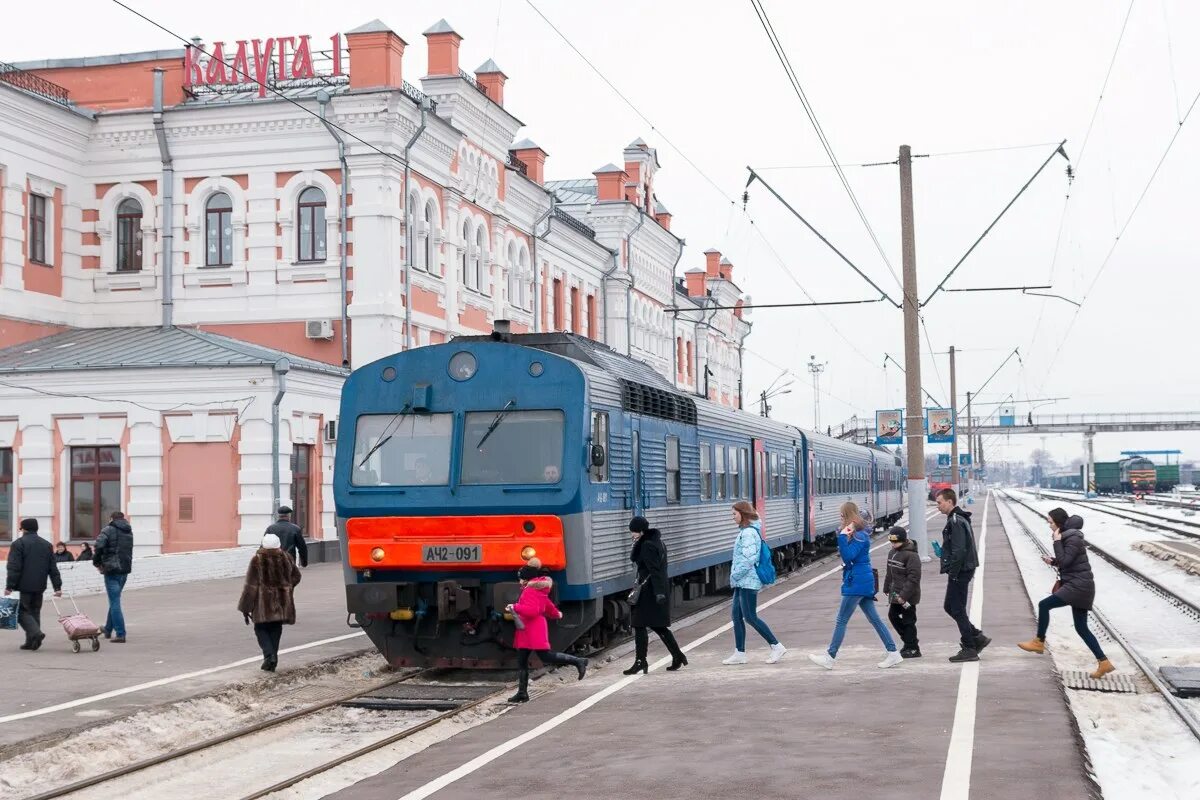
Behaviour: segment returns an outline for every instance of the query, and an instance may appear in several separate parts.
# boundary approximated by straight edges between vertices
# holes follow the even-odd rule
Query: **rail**
[[[596,233],[592,228],[556,206],[553,211],[553,218],[584,236],[588,238],[595,239]]]
[[[428,101],[431,110],[436,111],[437,106],[437,102],[408,82],[404,80],[402,83],[401,92],[412,100],[419,106]]]
[[[461,78],[482,94],[487,95],[487,90],[475,77],[465,71],[461,70],[459,72],[459,77]]]
[[[1156,672],[1154,668],[1111,623],[1098,607],[1094,605],[1090,612],[1100,623],[1112,638],[1130,657],[1138,668],[1146,677],[1160,694],[1171,709],[1188,728],[1196,739],[1200,741],[1200,721],[1171,693],[1170,689]],[[1043,543],[1016,514],[1012,514],[1012,518],[1043,555],[1050,555]],[[1012,503],[1016,503],[1028,508],[1032,508],[1022,501],[1012,497],[1008,492],[1003,492],[1005,499]]]
[[[1086,500],[1080,500],[1060,494],[1043,491],[1043,495],[1048,495],[1060,498],[1079,505],[1129,521],[1142,524],[1189,538],[1200,539],[1200,533],[1182,529],[1178,525],[1200,529],[1200,523],[1184,520],[1179,520],[1135,510],[1128,510],[1128,514],[1114,509],[1108,504]]]
[[[69,98],[69,91],[65,88],[49,81],[33,73],[27,72],[7,63],[0,61],[0,82],[6,83],[17,88],[69,108],[71,104]]]
[[[507,165],[515,170],[520,174],[527,177],[528,170],[527,163],[516,157],[514,153],[510,151],[508,154]]]

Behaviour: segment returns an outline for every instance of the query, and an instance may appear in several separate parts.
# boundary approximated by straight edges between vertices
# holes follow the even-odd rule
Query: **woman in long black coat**
[[[631,621],[635,634],[635,663],[623,673],[629,675],[648,671],[648,628],[654,630],[672,655],[672,663],[666,670],[674,671],[689,663],[670,629],[670,586],[667,569],[667,553],[659,531],[651,527],[645,518],[639,516],[632,519],[629,525],[634,541],[630,559],[636,566],[636,581],[639,588],[637,602],[631,607]]]
[[[1095,580],[1092,572],[1082,531],[1083,519],[1078,516],[1069,516],[1063,508],[1054,508],[1046,515],[1052,532],[1054,558],[1042,556],[1044,562],[1058,570],[1059,580],[1053,592],[1038,603],[1038,629],[1034,639],[1017,645],[1027,652],[1043,653],[1051,609],[1071,606],[1076,632],[1092,652],[1098,662],[1097,669],[1090,675],[1097,679],[1115,669],[1104,653],[1098,641],[1088,626],[1088,612],[1092,607],[1096,591]]]

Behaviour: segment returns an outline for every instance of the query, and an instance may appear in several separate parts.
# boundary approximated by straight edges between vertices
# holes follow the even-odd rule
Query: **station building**
[[[684,243],[671,232],[671,215],[655,193],[658,153],[639,138],[623,149],[618,160],[576,180],[546,181],[548,150],[517,135],[524,124],[504,104],[505,74],[490,58],[471,74],[458,68],[462,38],[444,19],[425,31],[429,56],[418,88],[408,81],[403,38],[378,20],[331,37],[285,36],[159,51],[0,65],[0,556],[20,517],[38,517],[48,538],[75,543],[94,539],[111,509],[130,515],[141,554],[256,544],[277,500],[291,503],[310,537],[334,537],[331,477],[340,386],[349,369],[403,349],[445,342],[454,335],[486,333],[496,319],[510,319],[513,332],[571,330],[649,363],[679,388],[730,406],[741,406],[741,344],[750,331],[729,261],[709,250],[702,265],[680,264]]]

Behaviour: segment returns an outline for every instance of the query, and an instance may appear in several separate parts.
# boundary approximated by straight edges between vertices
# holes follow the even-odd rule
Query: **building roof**
[[[477,74],[489,74],[498,73],[507,77],[503,71],[495,62],[492,58],[488,58],[483,64],[476,68],[475,73]]]
[[[509,151],[527,149],[542,149],[535,142],[528,138],[525,138],[509,146]]]
[[[18,62],[11,65],[18,69],[26,71],[50,69],[90,67],[143,62],[154,60],[182,60],[185,55],[185,48],[143,51],[131,53],[54,59],[43,59]]]
[[[545,188],[555,194],[559,203],[566,204],[581,204],[590,205],[596,202],[598,194],[597,183],[595,178],[566,180],[545,182]]]
[[[0,350],[0,374],[129,368],[273,366],[280,358],[288,358],[293,369],[342,376],[349,373],[345,369],[271,348],[248,343],[217,334],[188,328],[171,327],[166,329],[157,326],[91,329],[74,329]]]
[[[422,33],[426,36],[447,33],[452,33],[459,35],[445,18],[443,18]]]
[[[387,24],[376,18],[367,23],[346,32],[346,34],[372,33],[385,32],[394,32]]]
[[[593,171],[593,174],[600,174],[623,173],[626,171],[621,167],[619,167],[611,162]]]

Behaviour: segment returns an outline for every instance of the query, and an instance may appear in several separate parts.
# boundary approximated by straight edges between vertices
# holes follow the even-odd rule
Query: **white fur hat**
[[[269,533],[263,536],[261,547],[265,549],[278,549],[282,546],[279,537],[274,534]]]

